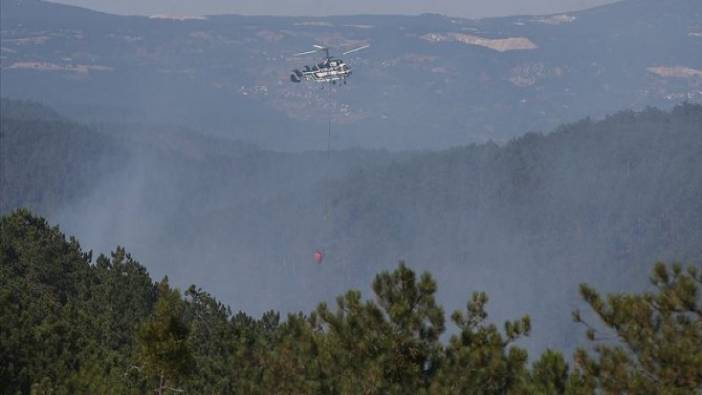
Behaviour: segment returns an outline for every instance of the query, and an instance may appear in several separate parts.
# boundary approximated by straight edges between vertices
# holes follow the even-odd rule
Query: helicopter
[[[324,59],[318,64],[310,66],[306,65],[303,70],[295,69],[290,76],[290,80],[295,83],[299,83],[303,81],[328,82],[335,84],[341,79],[345,85],[346,80],[352,73],[351,68],[341,59],[330,56],[329,47],[317,45],[313,45],[314,50],[298,53],[293,56],[300,56],[323,51],[325,55]],[[342,53],[343,56],[367,48],[371,45],[365,45]]]

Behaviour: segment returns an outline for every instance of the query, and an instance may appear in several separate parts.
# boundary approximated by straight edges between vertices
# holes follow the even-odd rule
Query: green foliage
[[[212,394],[232,393],[232,383],[230,377],[230,369],[235,362],[236,338],[229,320],[231,313],[230,309],[219,302],[206,292],[192,285],[186,292],[188,330],[187,347],[191,352],[193,360],[190,378],[183,387],[186,392],[196,392]]]
[[[51,216],[67,218],[73,226],[100,228],[103,237],[120,237],[128,229],[128,240],[137,240],[187,276],[196,250],[210,250],[201,263],[209,268],[221,267],[220,258],[229,257],[241,272],[228,284],[246,299],[235,303],[249,304],[261,284],[293,298],[276,301],[280,308],[317,305],[316,295],[329,294],[340,276],[357,285],[373,277],[376,269],[364,262],[392,262],[398,252],[413,262],[431,259],[437,278],[466,277],[467,295],[475,287],[496,288],[507,282],[516,287],[490,296],[503,300],[516,293],[534,321],[546,322],[529,342],[572,347],[575,338],[567,334],[569,306],[560,300],[584,278],[605,289],[639,282],[645,275],[650,257],[673,257],[691,261],[702,257],[700,220],[702,213],[702,139],[702,105],[682,105],[668,112],[651,109],[618,113],[601,121],[583,120],[545,135],[531,133],[503,144],[485,143],[439,151],[395,153],[363,150],[337,151],[327,167],[324,153],[279,153],[196,135],[188,131],[132,125],[88,127],[48,114],[46,108],[5,100],[10,108],[2,111],[0,155],[0,213],[23,206]],[[305,277],[292,262],[300,262],[322,243],[330,253],[326,261],[343,263],[338,270],[313,270],[317,283],[312,292],[298,292]],[[102,226],[105,210],[128,206],[130,215],[120,218],[121,226]],[[263,250],[267,258],[254,262],[248,260]],[[544,278],[553,279],[550,287],[539,287]],[[207,289],[215,295],[224,289]],[[452,299],[466,296],[458,291]]]
[[[126,349],[130,353],[134,350],[133,335],[138,326],[151,312],[158,297],[158,291],[145,268],[133,259],[124,248],[118,246],[109,259],[103,255],[98,257],[93,269],[97,278],[93,286],[92,297],[89,302],[96,310],[103,310],[104,319],[98,321],[104,341],[113,349]],[[111,308],[104,309],[105,305]]]
[[[0,322],[3,329],[0,335],[0,393],[28,392],[34,383],[42,382],[44,386],[56,384],[57,380],[73,371],[80,360],[79,354],[86,346],[93,331],[85,313],[76,306],[87,296],[86,289],[92,278],[89,265],[89,256],[81,252],[77,241],[73,239],[68,241],[59,233],[57,228],[50,228],[46,221],[32,216],[26,210],[19,210],[14,215],[0,219]]]
[[[588,336],[594,343],[595,357],[582,348],[576,354],[576,359],[584,377],[594,382],[607,394],[624,393],[653,394],[686,394],[702,391],[702,295],[700,287],[702,283],[702,273],[697,267],[691,266],[684,270],[681,265],[675,264],[668,266],[662,263],[656,263],[650,280],[657,291],[638,294],[612,294],[604,298],[592,288],[584,284],[580,288],[582,296],[599,318],[605,327],[601,330],[586,322],[578,311],[574,314],[576,320],[588,326]],[[606,329],[615,338],[607,338],[599,334]]]
[[[263,315],[261,319],[257,320],[241,312],[233,316],[230,320],[235,343],[234,362],[229,368],[232,379],[242,394],[253,394],[262,393],[261,384],[266,373],[265,359],[267,354],[276,348],[275,345],[279,339],[280,315],[272,310]]]
[[[530,393],[546,395],[552,395],[565,394],[568,387],[569,373],[569,367],[561,353],[549,349],[544,352],[539,359],[533,365],[530,373],[529,388]]]
[[[519,320],[504,322],[504,336],[494,324],[488,324],[486,320],[488,315],[485,309],[488,299],[486,293],[474,293],[467,305],[466,313],[455,311],[451,318],[460,330],[460,334],[452,336],[446,351],[445,361],[433,388],[433,393],[448,394],[494,394],[521,393],[523,381],[527,372],[526,364],[528,357],[525,350],[511,345],[515,340],[530,333],[530,318],[526,315]]]
[[[138,357],[147,375],[158,377],[158,383],[157,392],[160,393],[176,385],[191,372],[193,364],[192,357],[188,342],[189,330],[188,324],[185,320],[186,305],[182,299],[179,290],[169,288],[168,279],[164,278],[158,286],[158,299],[151,317],[139,328],[137,335],[139,346]]]
[[[455,311],[451,318],[457,329],[446,345],[439,340],[445,329],[443,309],[436,301],[437,284],[428,272],[418,276],[402,262],[394,271],[378,273],[373,282],[374,300],[364,300],[359,291],[351,290],[337,298],[336,310],[322,303],[310,314],[289,314],[284,320],[273,310],[256,319],[241,312],[236,314],[202,289],[192,286],[183,294],[170,287],[167,278],[155,284],[144,268],[119,246],[109,257],[99,256],[93,265],[90,253],[84,253],[75,239],[68,239],[56,228],[23,209],[0,218],[0,393],[71,394],[131,394],[183,392],[213,394],[493,394],[593,395],[598,394],[699,394],[702,380],[701,269],[656,264],[651,280],[657,292],[601,296],[589,286],[581,286],[581,294],[602,322],[602,328],[586,323],[577,311],[575,317],[589,326],[589,335],[596,343],[592,351],[578,350],[573,370],[559,352],[547,349],[530,367],[526,351],[514,344],[532,331],[529,316],[505,322],[501,329],[488,320],[486,293],[473,293],[465,311]],[[603,340],[602,330],[612,331],[615,337]]]
[[[320,340],[306,318],[301,314],[292,314],[277,328],[272,347],[261,348],[261,361],[263,368],[260,384],[257,386],[256,393],[267,394],[273,393],[280,394],[327,394],[333,392],[327,388],[327,384],[323,377],[323,370],[324,358],[320,349]]]
[[[50,227],[44,219],[33,216],[26,210],[19,210],[0,219],[0,324],[0,393],[51,392],[55,394],[88,393],[123,393],[140,392],[138,386],[123,380],[124,374],[128,367],[136,324],[150,312],[153,301],[153,287],[146,271],[119,247],[111,260],[99,256],[97,265],[91,265],[91,254],[83,252],[75,239],[66,239],[57,227]]]
[[[376,301],[362,301],[360,291],[350,291],[337,299],[337,312],[332,312],[324,303],[319,306],[316,313],[317,322],[325,335],[324,344],[330,360],[326,365],[330,376],[334,378],[334,390],[340,393],[360,392],[366,394],[386,394],[416,392],[428,387],[437,369],[441,355],[442,347],[438,340],[444,329],[444,317],[442,308],[435,302],[436,283],[428,273],[424,273],[418,280],[414,272],[401,263],[393,273],[382,272],[374,279],[373,288],[376,295]]]

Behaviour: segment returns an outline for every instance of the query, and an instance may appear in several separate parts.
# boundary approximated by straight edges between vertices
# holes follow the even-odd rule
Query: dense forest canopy
[[[534,353],[549,347],[570,349],[577,343],[578,331],[567,316],[581,304],[576,288],[580,281],[592,282],[607,291],[636,290],[646,281],[647,263],[653,260],[700,262],[702,223],[702,106],[686,104],[669,111],[620,112],[599,121],[587,119],[546,134],[529,134],[503,145],[480,144],[439,151],[397,153],[361,149],[327,152],[283,153],[264,150],[248,144],[216,139],[180,129],[154,129],[142,125],[110,124],[85,125],[67,120],[37,104],[3,100],[1,134],[2,143],[2,211],[26,206],[78,235],[88,248],[107,253],[115,244],[126,245],[148,263],[158,278],[168,273],[172,283],[183,288],[198,282],[227,303],[236,304],[252,315],[271,309],[295,312],[352,288],[370,291],[367,279],[401,259],[433,273],[442,285],[437,297],[449,310],[462,307],[465,289],[482,289],[491,295],[493,316],[502,321],[529,311],[535,332],[527,346]],[[312,253],[321,247],[325,253],[325,265],[312,265]]]
[[[43,0],[0,0],[0,394],[249,394],[702,395],[702,22],[701,0],[625,0],[573,13],[469,19],[438,15],[244,16],[113,15]],[[289,82],[307,63],[319,75],[343,75],[343,79],[321,84]]]
[[[290,314],[285,318],[273,310],[256,319],[242,312],[236,313],[205,291],[193,285],[184,293],[170,285],[167,277],[154,283],[145,268],[120,246],[109,256],[86,253],[77,241],[26,210],[18,210],[0,218],[0,378],[0,392],[47,394],[107,393],[126,394],[183,392],[221,394],[396,394],[419,393],[446,394],[594,394],[598,393],[685,394],[702,391],[702,267],[656,264],[648,291],[640,294],[616,294],[603,297],[589,285],[581,284],[581,294],[598,322],[584,321],[582,312],[574,312],[575,318],[587,327],[593,345],[579,349],[574,359],[550,349],[530,361],[527,351],[514,344],[517,339],[530,336],[532,330],[529,315],[497,325],[488,318],[488,295],[464,289],[467,306],[452,313],[450,324],[435,296],[439,285],[428,271],[418,275],[403,263],[374,277],[372,299],[353,289],[338,297],[334,307],[321,303],[313,311]],[[447,343],[439,340],[447,325],[456,326]]]

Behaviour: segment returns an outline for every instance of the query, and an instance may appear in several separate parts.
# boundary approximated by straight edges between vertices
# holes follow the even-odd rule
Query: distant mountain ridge
[[[333,146],[383,147],[393,149],[438,148],[490,140],[503,141],[529,130],[543,130],[590,115],[597,117],[618,109],[670,106],[683,101],[702,102],[702,3],[695,0],[628,0],[579,12],[542,16],[521,16],[472,20],[428,14],[417,16],[253,17],[230,15],[185,20],[118,16],[34,0],[5,0],[0,5],[2,29],[0,64],[2,96],[41,100],[80,120],[147,122],[180,125],[281,150],[325,148],[327,118],[334,118]],[[317,61],[315,56],[297,58],[290,56],[317,42],[341,48],[368,42],[370,49],[344,57],[355,70],[349,85],[322,91],[318,85],[292,85],[287,78],[292,69]]]

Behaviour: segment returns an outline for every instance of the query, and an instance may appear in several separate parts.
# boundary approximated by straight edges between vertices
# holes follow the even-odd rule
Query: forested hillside
[[[549,347],[568,348],[575,344],[579,334],[568,318],[569,311],[581,305],[576,291],[579,280],[595,283],[606,290],[636,290],[646,282],[647,265],[654,260],[701,262],[702,254],[702,106],[684,104],[671,111],[622,112],[600,120],[584,120],[547,134],[529,134],[503,145],[480,144],[439,151],[392,153],[384,151],[352,150],[324,152],[284,153],[264,150],[248,144],[202,136],[191,131],[130,124],[80,125],[30,103],[2,102],[2,211],[27,206],[80,237],[87,248],[106,253],[117,244],[124,245],[147,262],[158,278],[168,273],[173,283],[184,288],[191,283],[201,284],[226,303],[235,303],[252,315],[272,308],[284,312],[301,310],[353,287],[368,291],[368,278],[403,259],[422,270],[430,270],[443,285],[436,296],[449,310],[463,306],[466,290],[485,290],[491,295],[493,316],[501,320],[530,312],[535,333],[525,346],[534,351]],[[312,253],[321,248],[326,255],[323,265],[313,264]]]
[[[653,285],[646,294],[610,295],[606,300],[590,286],[580,286],[582,298],[592,307],[585,314],[574,312],[595,342],[594,350],[579,349],[572,364],[568,356],[552,349],[530,359],[526,351],[514,344],[517,339],[530,336],[532,329],[528,315],[496,326],[488,321],[488,296],[462,289],[467,305],[451,314],[452,325],[447,323],[444,309],[435,297],[439,285],[428,271],[418,276],[402,262],[395,270],[378,273],[372,284],[372,299],[353,289],[338,297],[335,307],[322,303],[307,313],[293,313],[284,318],[272,311],[258,318],[234,312],[202,289],[190,285],[185,294],[171,286],[167,278],[154,283],[146,269],[120,246],[109,256],[91,257],[74,238],[67,239],[61,231],[23,209],[0,218],[0,392],[7,394],[142,394],[146,393],[257,394],[464,394],[468,393],[497,394],[695,393],[702,390],[701,298],[702,274],[701,267],[657,264],[652,275]],[[439,340],[447,327],[454,327],[448,343]],[[617,336],[617,342],[595,340],[604,336]]]
[[[554,15],[520,15],[474,19],[435,14],[395,15],[370,15],[298,16],[294,4],[279,9],[284,15],[113,15],[63,3],[98,0],[0,0],[0,395],[136,394],[619,395],[702,395],[702,0],[610,0],[602,6]],[[449,3],[415,1],[433,13]],[[524,10],[533,7],[516,0],[500,0]],[[190,2],[191,12],[203,12],[205,4]]]
[[[19,207],[28,207],[48,216],[77,203],[85,203],[86,198],[104,193],[106,199],[128,200],[138,183],[140,204],[152,205],[157,199],[165,199],[157,205],[170,207],[204,199],[207,210],[257,199],[267,194],[288,193],[292,188],[305,192],[323,177],[343,174],[349,166],[387,162],[387,151],[349,150],[335,153],[334,162],[323,152],[292,154],[263,150],[249,143],[208,137],[191,130],[170,126],[150,126],[134,123],[97,123],[88,125],[67,119],[46,106],[33,102],[2,99],[0,132],[2,177],[3,198],[0,204],[0,213]],[[188,216],[190,208],[185,207],[181,215]],[[117,189],[102,192],[98,189],[111,187]],[[97,203],[108,205],[113,201]]]
[[[95,133],[87,127],[63,118],[52,110],[36,103],[2,99],[0,106],[0,194],[0,212],[6,212],[17,207],[28,207],[44,212],[53,212],[84,195],[103,177],[109,177],[121,164],[121,160],[128,160],[119,146],[107,136]]]
[[[567,290],[584,278],[613,290],[626,289],[643,281],[641,264],[650,258],[701,261],[702,252],[702,107],[686,105],[667,113],[652,109],[639,113],[621,112],[598,122],[587,120],[564,126],[547,135],[528,134],[502,146],[493,144],[477,145],[424,154],[372,171],[358,171],[333,186],[335,251],[349,251],[357,262],[385,262],[402,258],[436,271],[441,281],[451,281],[454,288],[464,285],[497,291],[509,285],[509,295],[519,294],[522,305],[539,307],[534,313],[540,323],[561,334],[557,317],[565,312],[555,304],[568,300],[575,304],[576,294]],[[512,312],[516,307],[506,298],[505,309]],[[365,275],[371,274],[374,266],[364,266]],[[369,229],[373,229],[373,237],[366,237]]]

